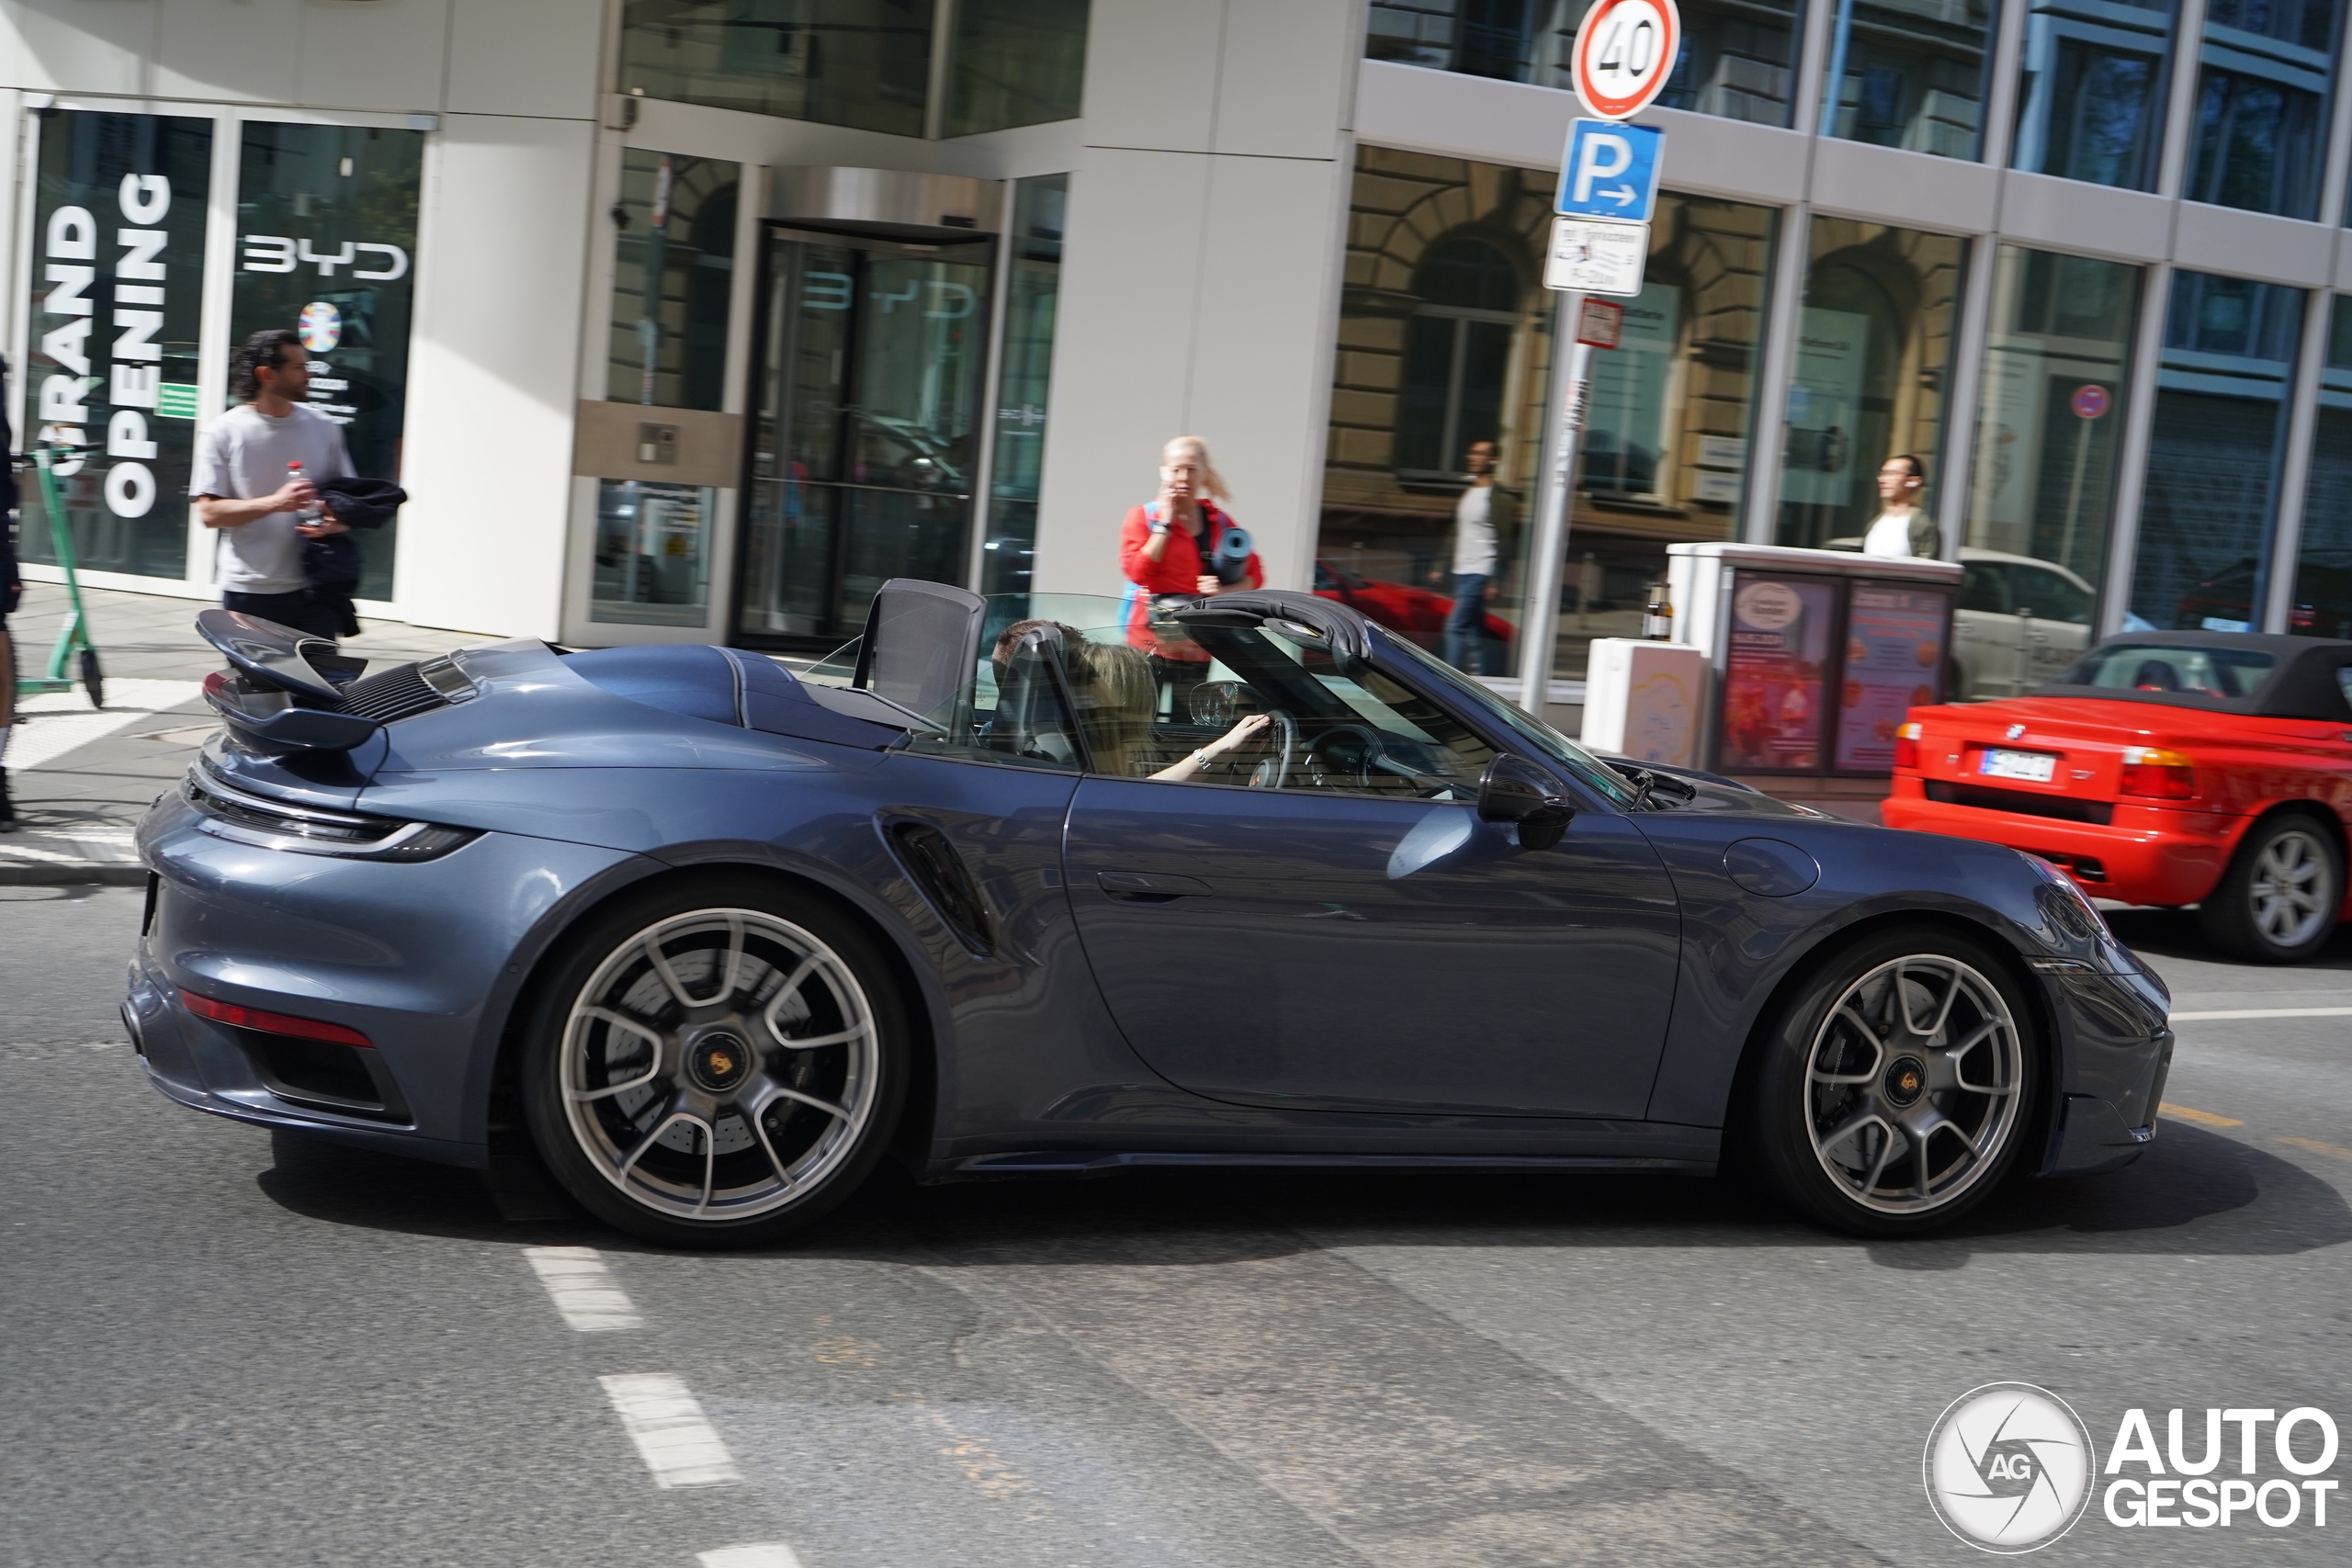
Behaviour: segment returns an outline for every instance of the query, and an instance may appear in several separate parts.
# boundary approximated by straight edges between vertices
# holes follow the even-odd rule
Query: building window
[[[626,0],[621,28],[617,85],[622,92],[640,91],[647,96],[918,137],[923,134],[933,26],[933,0]]]
[[[2097,0],[2036,0],[2027,23],[2013,166],[2018,169],[2135,190],[2154,189],[2165,101],[2166,64],[2173,12],[2168,0],[2148,6]]]
[[[664,483],[600,480],[590,620],[594,622],[702,627],[707,624],[711,530],[718,492],[712,488]]]
[[[960,0],[955,15],[956,40],[948,135],[958,136],[1076,117],[1080,114],[1090,0]]]
[[[997,389],[991,478],[979,591],[986,594],[1017,594],[1030,592],[1057,317],[1069,176],[1054,175],[1020,181],[1015,189],[1013,229],[1007,244],[1006,313]]]
[[[616,227],[616,260],[605,396],[612,401],[715,411],[723,407],[741,165],[733,162],[695,158],[631,148],[623,152],[620,197],[611,215]]]
[[[1499,448],[1488,513],[1500,548],[1477,648],[1461,651],[1469,669],[1504,673],[1520,603],[1526,514],[1540,462],[1555,296],[1535,285],[1551,221],[1554,174],[1366,146],[1359,148],[1336,351],[1315,585],[1430,650],[1443,652],[1466,443],[1491,437]]]
[[[1886,0],[1841,0],[1832,33],[1824,120],[1825,134],[1890,147],[1969,160],[1979,156],[1985,82],[1992,44],[1993,0],[1943,0],[1933,6]]]
[[[1958,238],[1818,215],[1811,223],[1810,262],[1787,409],[1776,538],[1783,546],[1820,547],[1837,541],[1857,547],[1881,508],[1875,480],[1882,465],[1894,455],[1917,456],[1928,468],[1927,506],[1934,511],[1950,353],[1967,244]]]
[[[1971,699],[2014,696],[2058,675],[2090,642],[2106,551],[2142,270],[2118,263],[2002,245],[1996,257],[1991,323],[1979,401],[1966,532],[1960,556],[1966,573],[1954,637],[1954,694]]]
[[[1574,38],[1590,0],[1562,0],[1549,5],[1529,0],[1371,0],[1366,51],[1370,58],[1573,91],[1568,64]],[[1658,102],[1666,107],[1763,124],[1787,125],[1800,37],[1798,0],[1689,0],[1679,7],[1684,32],[1680,53]]]
[[[1396,430],[1396,458],[1402,478],[1443,480],[1463,475],[1463,454],[1468,443],[1497,437],[1524,286],[1511,260],[1493,243],[1477,237],[1458,237],[1441,242],[1427,253],[1416,273],[1412,290],[1420,302],[1408,329]]]
[[[2326,360],[2322,371],[2317,417],[2287,631],[2301,635],[2352,638],[2352,297],[2338,296],[2333,300]],[[2259,625],[2258,612],[2246,617]]]
[[[2329,85],[2339,10],[2337,0],[2213,0],[2207,13],[2190,173],[2184,197],[2192,200],[2309,220],[2316,215],[2318,184],[2324,160]]]
[[[2304,301],[2301,292],[2287,287],[2184,271],[2174,276],[2131,594],[2131,626],[2245,631],[2259,624],[2267,575],[2265,558],[2285,430],[2285,396],[2291,382]]]

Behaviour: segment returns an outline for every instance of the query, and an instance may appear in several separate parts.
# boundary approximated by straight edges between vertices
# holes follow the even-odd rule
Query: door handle
[[[1159,902],[1189,896],[1209,896],[1214,891],[1205,882],[1184,875],[1101,870],[1096,876],[1097,885],[1111,897],[1139,902]]]

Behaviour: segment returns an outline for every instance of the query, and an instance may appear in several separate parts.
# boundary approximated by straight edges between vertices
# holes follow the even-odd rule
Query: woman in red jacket
[[[1186,435],[1170,440],[1161,455],[1159,492],[1152,503],[1131,508],[1122,530],[1121,566],[1131,585],[1125,625],[1128,643],[1151,657],[1156,682],[1171,692],[1171,716],[1185,718],[1190,693],[1205,676],[1210,656],[1195,643],[1152,624],[1155,599],[1189,598],[1263,586],[1262,565],[1254,550],[1237,568],[1228,558],[1220,573],[1219,548],[1236,525],[1210,498],[1226,498],[1228,493],[1200,437]]]

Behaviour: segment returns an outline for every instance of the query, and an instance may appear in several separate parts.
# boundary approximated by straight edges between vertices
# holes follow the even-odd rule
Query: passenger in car
[[[1114,775],[1180,783],[1193,777],[1208,763],[1238,749],[1266,728],[1270,721],[1265,715],[1247,715],[1219,738],[1168,766],[1159,766],[1161,748],[1153,729],[1159,693],[1151,660],[1132,647],[1087,642],[1081,639],[1068,644],[1071,677],[1098,770]]]

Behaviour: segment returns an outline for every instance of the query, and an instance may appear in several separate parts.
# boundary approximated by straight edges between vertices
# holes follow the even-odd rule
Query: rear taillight
[[[183,991],[181,997],[190,1012],[230,1026],[266,1033],[372,1049],[371,1043],[362,1033],[341,1025],[275,1013],[220,1001]]]
[[[1897,768],[1917,769],[1918,765],[1918,743],[1923,732],[1922,726],[1916,722],[1905,722],[1895,732],[1893,765]]]
[[[2120,794],[2157,799],[2184,800],[2194,798],[2196,793],[2194,770],[2190,758],[2179,752],[2159,748],[2130,747],[2124,750],[2119,789]]]

